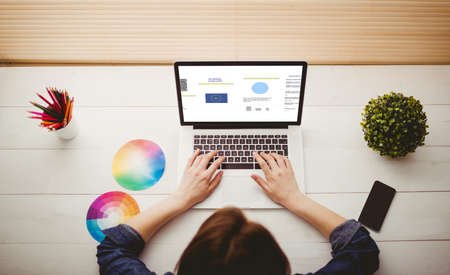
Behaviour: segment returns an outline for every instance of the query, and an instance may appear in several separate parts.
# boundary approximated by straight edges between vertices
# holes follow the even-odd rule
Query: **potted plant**
[[[364,109],[361,125],[364,133],[364,138],[367,142],[368,146],[382,155],[387,155],[393,158],[404,157],[410,152],[414,152],[417,147],[424,145],[425,136],[428,134],[427,129],[428,128],[426,115],[423,111],[423,107],[420,101],[411,96],[407,97],[400,93],[391,92],[390,94],[386,94],[375,99],[371,99]]]

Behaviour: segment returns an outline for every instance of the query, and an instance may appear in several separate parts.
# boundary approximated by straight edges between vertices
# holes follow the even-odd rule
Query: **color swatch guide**
[[[103,230],[113,227],[126,222],[131,218],[140,212],[137,202],[129,195],[123,192],[114,191],[105,193],[98,197],[91,205],[88,211],[86,219],[86,224],[89,232],[93,238],[99,242],[103,241],[105,237]]]
[[[137,139],[128,142],[120,148],[114,157],[112,165],[112,172],[114,177],[119,184],[126,189],[135,191],[145,189],[157,183],[163,175],[165,167],[165,157],[163,152],[159,145],[149,140]]]

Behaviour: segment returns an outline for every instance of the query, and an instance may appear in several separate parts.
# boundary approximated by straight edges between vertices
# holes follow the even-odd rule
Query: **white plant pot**
[[[78,134],[79,128],[77,122],[72,118],[70,122],[65,127],[55,131],[57,136],[61,139],[68,140],[72,139]]]

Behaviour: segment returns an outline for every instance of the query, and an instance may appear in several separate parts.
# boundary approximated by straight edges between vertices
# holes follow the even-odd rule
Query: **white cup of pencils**
[[[50,97],[50,101],[38,93],[37,92],[38,97],[42,99],[47,105],[46,107],[40,104],[33,102],[29,102],[34,106],[41,110],[41,112],[28,111],[33,115],[29,118],[42,120],[40,126],[46,128],[50,131],[55,132],[58,137],[62,139],[73,139],[78,133],[78,127],[72,117],[72,112],[74,101],[74,97],[70,98],[67,91],[61,91],[55,88],[46,88],[47,91]]]

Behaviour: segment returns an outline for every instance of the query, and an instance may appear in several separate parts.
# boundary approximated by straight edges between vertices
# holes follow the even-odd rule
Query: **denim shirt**
[[[332,258],[325,266],[314,273],[303,274],[306,275],[329,275],[333,274],[362,275],[372,274],[378,269],[379,263],[378,255],[379,251],[377,246],[373,239],[369,236],[369,232],[355,220],[348,220],[335,228],[330,235],[331,251]],[[145,245],[145,243],[139,234],[131,227],[125,224],[121,224],[117,226],[103,231],[106,237],[97,247],[97,259],[100,269],[100,274],[106,275],[133,274],[156,275],[156,273],[150,271],[142,261],[138,258]],[[173,275],[173,272],[166,272],[165,275]]]

